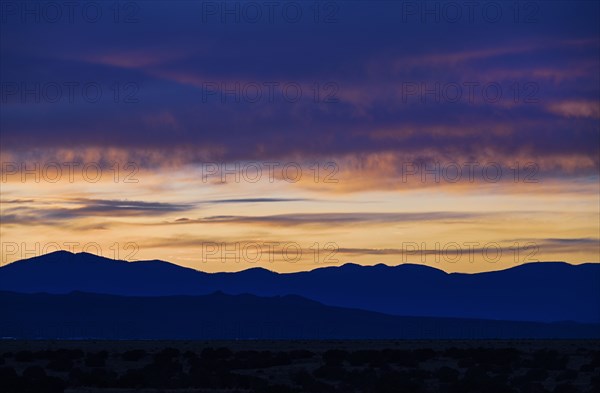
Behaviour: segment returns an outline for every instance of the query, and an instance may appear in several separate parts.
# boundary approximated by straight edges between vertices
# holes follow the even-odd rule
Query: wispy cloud
[[[312,199],[302,198],[240,198],[238,199],[220,199],[203,201],[202,203],[213,204],[233,204],[256,203],[268,203],[291,202],[304,202],[313,201]]]
[[[194,205],[160,202],[90,199],[81,198],[62,201],[57,203],[37,206],[20,206],[4,209],[2,216],[2,224],[41,225],[50,225],[55,222],[92,217],[149,217],[172,213],[182,212],[193,209]],[[66,205],[74,205],[77,207],[61,207]]]
[[[433,221],[460,220],[465,220],[485,216],[483,213],[453,212],[434,212],[412,213],[396,213],[390,212],[388,213],[297,213],[262,216],[211,216],[202,218],[196,221],[203,223],[227,223],[250,224],[258,224],[286,226],[303,225],[338,225],[362,223],[383,223],[406,222]]]

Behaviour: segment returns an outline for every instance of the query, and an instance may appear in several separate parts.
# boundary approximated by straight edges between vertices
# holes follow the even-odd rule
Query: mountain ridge
[[[28,294],[0,291],[0,305],[12,318],[0,320],[0,337],[18,339],[271,339],[509,339],[532,338],[539,339],[576,338],[581,339],[600,338],[600,324],[550,323],[482,320],[478,319],[395,316],[370,311],[328,306],[315,301],[292,295],[268,298],[251,295],[228,295],[224,293],[198,296],[134,297],[77,292],[69,294]]]
[[[557,321],[600,322],[600,264],[592,263],[573,265],[563,262],[539,262],[510,267],[504,270],[471,274],[459,273],[447,273],[434,267],[412,264],[363,266],[355,264],[324,267],[304,272],[290,273],[277,273],[266,269],[256,268],[226,273],[208,273],[157,260],[131,262],[108,259],[87,253],[58,252],[15,262],[0,268],[0,290],[28,293],[67,293],[78,290],[83,292],[133,296],[204,295],[219,291],[229,294],[249,293],[259,296],[271,296],[293,294],[329,305],[367,310],[395,315],[472,318],[550,322]]]
[[[128,261],[119,259],[108,258],[91,253],[83,252],[74,253],[66,250],[60,250],[49,253],[29,258],[22,259],[0,266],[0,269],[22,262],[32,262],[38,259],[46,259],[46,257],[75,256],[80,256],[91,257],[107,261],[111,261],[129,264],[160,263],[176,267],[206,274],[233,274],[251,271],[263,271],[279,275],[307,273],[319,270],[347,268],[376,268],[380,267],[391,268],[414,267],[434,270],[449,275],[464,275],[485,274],[521,268],[528,266],[542,264],[549,264],[575,266],[583,266],[600,264],[600,261],[596,262],[585,262],[577,264],[569,263],[565,261],[534,261],[512,266],[502,269],[471,273],[463,272],[447,272],[442,269],[431,266],[415,263],[403,263],[396,265],[389,265],[382,263],[378,263],[374,265],[363,265],[351,262],[347,262],[341,265],[327,266],[320,266],[313,269],[304,271],[280,273],[272,270],[257,266],[237,271],[225,272],[208,272],[201,270],[183,266],[169,261],[157,259]]]

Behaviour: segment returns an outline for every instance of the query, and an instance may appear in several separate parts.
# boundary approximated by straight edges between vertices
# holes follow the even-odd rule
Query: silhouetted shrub
[[[315,353],[311,351],[305,350],[293,350],[289,352],[289,354],[290,358],[295,360],[298,359],[307,359],[311,358],[315,356]]]
[[[247,389],[260,391],[269,385],[265,380],[259,377],[246,375],[240,375],[229,372],[225,363],[221,360],[209,361],[202,359],[192,365],[188,374],[184,376],[185,384],[193,387],[215,389]]]
[[[188,382],[191,386],[199,388],[210,388],[215,387],[218,383],[218,377],[215,376],[213,372],[204,367],[199,363],[191,366],[190,370],[187,377]]]
[[[300,370],[298,370],[292,371],[290,374],[290,378],[292,382],[303,387],[305,387],[309,386],[315,382],[315,380],[313,376],[304,368]]]
[[[542,368],[548,370],[560,370],[565,369],[568,362],[567,356],[559,354],[557,351],[553,350],[542,349],[537,351],[533,354],[531,362],[529,363],[531,367]],[[527,365],[527,362],[524,363]]]
[[[477,363],[482,365],[497,366],[508,366],[519,360],[521,354],[517,350],[509,348],[479,348],[474,351],[473,356]]]
[[[229,349],[225,348],[220,348],[215,350],[214,348],[210,347],[206,348],[204,348],[201,352],[201,357],[208,360],[225,359],[229,358],[234,355],[233,354]]]
[[[391,362],[403,367],[410,368],[414,368],[418,367],[420,361],[425,360],[431,353],[427,351],[423,352],[419,352],[406,350],[397,350],[389,351],[384,351],[387,355],[387,361]],[[376,361],[371,363],[376,365]]]
[[[597,367],[600,367],[600,351],[593,351],[591,355],[592,355],[592,360],[591,364]]]
[[[79,375],[80,385],[83,386],[95,387],[102,388],[106,388],[114,385],[117,379],[117,375],[113,372],[108,371],[102,368],[95,368],[87,372],[83,372]]]
[[[20,383],[18,383],[20,389],[20,393],[63,393],[66,385],[60,378],[52,377],[47,376],[45,371],[41,366],[28,366],[23,372]]]
[[[66,387],[65,383],[62,379],[54,377],[45,377],[35,380],[29,380],[25,381],[24,385],[24,392],[37,393],[63,393]]]
[[[460,373],[459,371],[446,366],[439,368],[434,374],[435,377],[442,383],[452,383],[458,381]]]
[[[29,379],[37,379],[42,378],[46,376],[46,372],[45,371],[41,366],[36,365],[34,366],[30,366],[25,369],[22,374],[23,377]]]
[[[336,389],[330,385],[323,382],[319,381],[312,376],[306,369],[300,369],[302,370],[297,370],[290,373],[290,378],[293,383],[300,386],[302,392],[332,392]]]
[[[225,347],[221,347],[215,350],[215,354],[216,358],[221,359],[227,359],[232,357],[233,353],[231,350]]]
[[[50,359],[54,357],[54,351],[48,350],[39,350],[41,351],[37,351],[33,352],[33,355],[34,359],[39,360],[46,360]]]
[[[473,358],[473,354],[472,349],[468,349],[452,347],[443,351],[443,355],[450,358],[457,359],[469,358]]]
[[[547,379],[548,377],[548,371],[544,369],[540,368],[529,369],[525,374],[525,376],[526,380],[531,381],[543,381]]]
[[[362,366],[366,364],[370,363],[376,360],[380,355],[380,351],[372,350],[360,350],[354,351],[349,353],[347,357],[348,362],[353,366]]]
[[[82,384],[82,379],[84,375],[84,373],[80,368],[76,367],[72,368],[74,369],[71,369],[68,376],[69,386],[81,386]]]
[[[323,353],[322,357],[325,363],[330,366],[335,366],[342,365],[344,361],[348,356],[348,352],[344,350],[340,350],[332,349],[334,350],[329,350]]]
[[[468,369],[465,373],[463,380],[474,381],[474,382],[489,381],[490,377],[485,369],[486,368],[480,367],[482,366],[479,366]]]
[[[122,388],[131,388],[138,389],[146,387],[146,382],[144,374],[141,370],[128,370],[118,379],[117,385]]]
[[[47,365],[46,368],[49,370],[59,372],[66,372],[70,371],[73,366],[73,361],[69,358],[59,358],[51,360]]]
[[[370,368],[359,370],[354,370],[347,372],[345,377],[343,381],[343,385],[348,387],[346,389],[342,389],[342,391],[350,391],[356,389],[360,391],[364,391],[368,388],[374,385],[378,380],[378,374],[374,369]]]
[[[291,387],[283,385],[270,385],[266,387],[261,389],[260,393],[296,393],[299,391]]]
[[[517,385],[517,391],[520,393],[550,393],[550,391],[544,387],[541,383],[537,382],[524,382],[522,383]]]
[[[121,358],[125,361],[138,361],[147,356],[147,352],[145,350],[139,349],[135,349],[137,350],[132,350],[124,352],[121,356]]]
[[[171,354],[164,354],[160,356],[155,356],[154,362],[146,366],[139,370],[131,370],[119,379],[119,383],[127,387],[172,388],[180,388],[184,383],[183,366],[176,360],[171,358]]]
[[[34,358],[40,360],[65,359],[69,359],[74,360],[83,358],[84,354],[83,350],[75,349],[59,349],[57,350],[49,350],[37,351],[33,353]]]
[[[84,353],[82,350],[78,349],[72,349],[70,350],[64,350],[68,357],[74,360],[83,358],[84,357]]]
[[[265,389],[268,385],[267,381],[259,377],[244,375],[240,375],[232,374],[227,372],[223,374],[221,378],[228,386],[232,386],[236,388],[245,389],[249,389],[255,392],[260,392]]]
[[[19,377],[14,368],[10,367],[0,367],[0,378],[2,390],[6,393],[20,393],[23,389],[21,381]]]
[[[567,369],[559,373],[556,377],[556,381],[561,381],[574,380],[576,379],[578,375],[577,371],[571,369]]]
[[[346,372],[344,368],[340,365],[326,364],[314,370],[314,376],[318,378],[326,379],[331,380],[341,380],[345,378]]]
[[[565,383],[556,386],[553,392],[556,393],[578,393],[581,391],[580,390],[571,384]]]
[[[85,366],[88,367],[105,367],[108,354],[106,351],[99,351],[101,352],[93,353],[87,353],[85,359]]]
[[[156,361],[161,361],[170,360],[174,358],[179,357],[180,353],[181,352],[177,349],[173,348],[166,348],[154,355],[155,362]]]
[[[422,349],[418,349],[413,351],[413,354],[417,360],[418,361],[424,361],[429,360],[435,357],[436,356],[436,352],[432,349],[428,348],[424,348]],[[383,352],[385,353],[385,349]]]
[[[408,371],[409,374],[411,378],[419,380],[423,380],[428,379],[432,377],[432,373],[431,372],[424,369],[418,368],[413,370]]]
[[[469,368],[477,365],[481,365],[496,372],[507,373],[518,364],[521,354],[518,350],[510,348],[473,348],[461,349],[453,347],[442,352],[444,356],[457,360],[460,368]]]
[[[270,351],[251,351],[239,351],[233,354],[233,358],[226,363],[229,368],[234,369],[247,369],[264,368],[276,366],[287,365],[291,363],[291,356],[286,352],[274,353]],[[211,364],[225,364],[223,359],[214,353],[210,354],[203,352],[202,355],[202,359],[212,359]]]
[[[30,351],[20,351],[15,354],[15,361],[20,362],[31,362],[34,360],[33,353]]]
[[[198,355],[194,352],[190,351],[187,351],[182,354],[183,358],[189,361],[189,360],[193,360],[198,359]]]
[[[462,380],[450,385],[448,392],[455,393],[514,393],[515,391],[513,387],[502,381],[496,381],[492,378],[474,381],[472,380]]]
[[[423,381],[411,378],[409,374],[402,372],[394,371],[390,371],[382,374],[378,382],[373,387],[372,391],[375,393],[395,393],[399,392],[422,393],[426,391]]]
[[[484,367],[477,366],[467,370],[462,379],[457,382],[450,385],[449,391],[455,393],[477,393],[481,392],[492,393],[511,393],[514,391],[508,384],[507,380],[504,378],[493,377],[488,374]]]

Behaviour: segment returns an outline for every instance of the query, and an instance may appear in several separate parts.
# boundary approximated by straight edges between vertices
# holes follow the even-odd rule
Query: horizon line
[[[182,269],[186,269],[205,274],[233,274],[251,271],[262,271],[272,273],[278,275],[288,275],[302,273],[307,273],[319,270],[337,268],[351,267],[372,268],[379,267],[394,268],[415,266],[421,268],[426,268],[441,272],[447,275],[457,274],[466,275],[472,275],[490,273],[504,271],[535,264],[563,264],[571,266],[580,266],[594,264],[600,264],[600,261],[590,261],[579,263],[572,263],[565,261],[531,261],[519,263],[508,267],[485,271],[477,272],[448,272],[438,267],[420,263],[409,262],[405,262],[394,265],[390,265],[382,262],[366,265],[349,261],[339,264],[324,266],[317,266],[308,270],[301,270],[293,272],[280,272],[260,266],[250,267],[249,268],[235,271],[223,271],[209,272],[184,266],[170,261],[158,259],[148,259],[131,261],[122,259],[115,259],[88,252],[74,252],[66,250],[55,251],[9,262],[4,265],[0,264],[0,269],[10,266],[16,263],[29,261],[33,259],[46,257],[54,254],[58,254],[74,256],[81,255],[87,255],[106,260],[131,264],[155,262],[172,265]]]

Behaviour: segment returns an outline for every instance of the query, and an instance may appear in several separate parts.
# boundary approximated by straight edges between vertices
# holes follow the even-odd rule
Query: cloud
[[[319,225],[323,226],[340,225],[363,223],[384,223],[407,222],[461,220],[465,220],[483,216],[486,214],[478,213],[454,212],[434,212],[412,213],[393,213],[297,213],[262,216],[231,216],[230,215],[205,217],[194,222],[199,223],[217,223],[240,224],[259,224],[279,226],[312,225]]]
[[[107,163],[118,151],[123,163],[130,160],[149,167],[195,164],[209,160],[238,161],[257,159],[282,160],[292,157],[317,158],[386,154],[479,159],[485,156],[507,161],[524,155],[538,161],[559,162],[567,157],[597,165],[600,152],[597,129],[599,77],[597,22],[598,5],[580,3],[576,6],[541,4],[544,18],[518,29],[507,19],[500,23],[424,23],[416,16],[402,23],[402,2],[380,2],[367,12],[359,3],[342,3],[338,23],[318,26],[307,20],[292,26],[285,23],[198,23],[203,11],[201,4],[181,4],[181,8],[151,3],[143,4],[143,18],[131,27],[98,25],[101,35],[84,28],[74,39],[72,26],[58,23],[47,27],[8,23],[4,28],[1,66],[4,83],[39,81],[43,83],[97,82],[104,89],[102,99],[92,104],[82,99],[80,89],[73,103],[65,99],[57,103],[23,103],[20,94],[6,94],[1,122],[2,152],[18,159],[42,160],[59,149],[76,156],[79,152],[99,152]],[[112,89],[117,81],[121,89],[130,82],[136,89],[120,91],[122,97],[133,93],[136,103],[115,102]],[[291,83],[300,87],[303,96],[295,103],[284,100],[284,86]],[[483,87],[491,83],[501,86],[501,100],[492,102],[486,101]],[[243,94],[250,86],[260,86],[263,95],[256,103]],[[456,103],[443,96],[455,85],[461,88],[462,98]],[[407,96],[406,83],[426,89]],[[478,83],[473,102],[465,83]],[[128,34],[127,46],[121,36],[131,28],[138,34]],[[275,83],[273,101],[265,84]],[[60,48],[48,48],[47,41],[63,43]],[[576,170],[588,176],[590,167]],[[323,101],[332,93],[336,102]],[[437,93],[426,93],[440,83]],[[163,24],[166,17],[179,22]],[[556,166],[547,170],[561,172]]]
[[[600,119],[600,101],[586,101],[580,100],[578,101],[564,101],[552,104],[549,105],[549,111],[566,117],[585,118],[589,118]]]
[[[0,200],[0,205],[3,204],[17,204],[30,203],[34,202],[34,199],[13,199],[9,200]]]
[[[253,203],[267,203],[290,202],[304,202],[311,201],[311,199],[301,198],[241,198],[237,199],[225,199],[211,200],[205,201],[202,203],[215,204],[230,204]]]
[[[172,213],[184,212],[193,209],[194,205],[184,204],[121,200],[109,200],[80,198],[33,206],[21,206],[4,209],[1,216],[3,225],[52,225],[57,222],[94,217],[150,217]],[[75,205],[77,207],[62,207],[67,206]]]
[[[455,242],[449,243],[441,243],[435,248],[423,248],[420,242],[404,242],[400,248],[350,248],[344,247],[337,250],[340,254],[352,256],[365,255],[381,256],[394,255],[410,257],[417,263],[420,256],[436,255],[443,256],[453,255],[458,256],[480,256],[488,254],[495,255],[504,255],[511,259],[515,256],[515,243],[519,248],[520,255],[533,258],[537,255],[555,253],[561,253],[567,255],[578,252],[596,253],[600,252],[600,238],[573,238],[555,239],[549,238],[547,239],[517,239],[501,242],[471,242],[467,240],[460,243]]]

